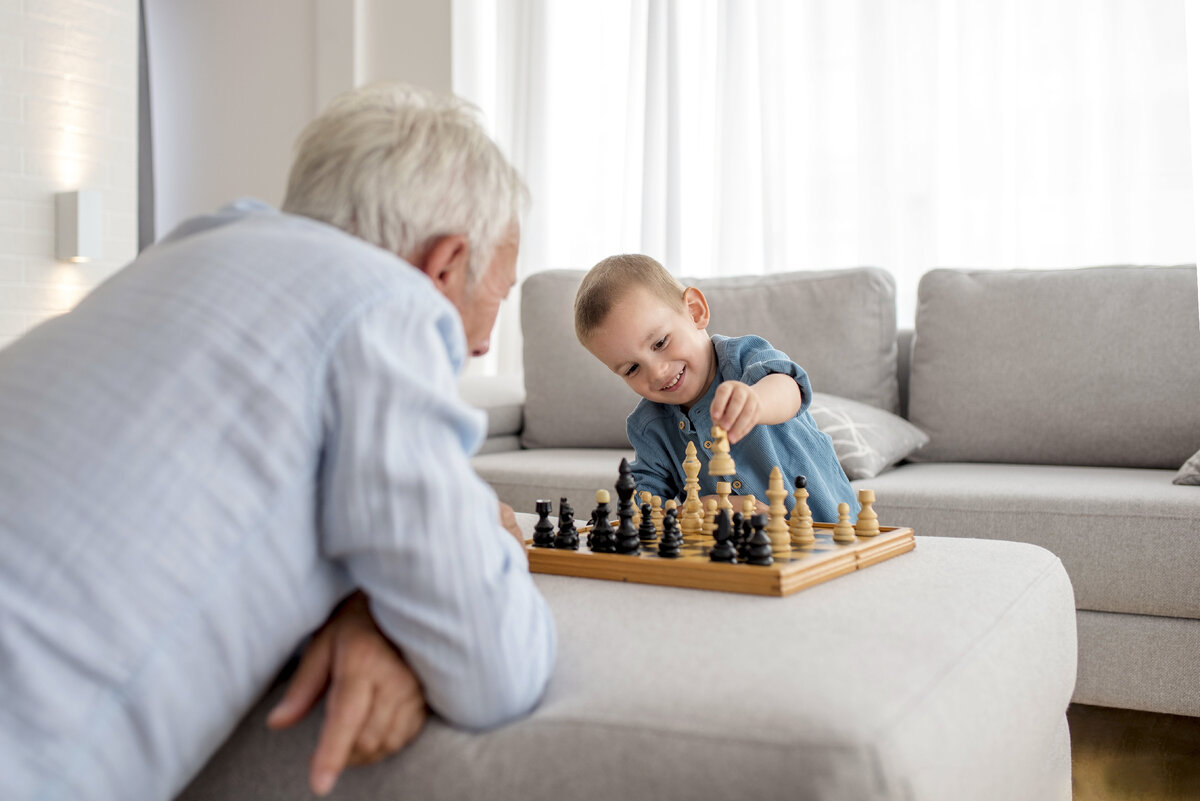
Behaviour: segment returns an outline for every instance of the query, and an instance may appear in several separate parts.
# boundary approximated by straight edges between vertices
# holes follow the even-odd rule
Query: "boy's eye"
[[[667,341],[667,337],[663,337],[654,344],[653,349],[656,350],[661,350],[665,345]]]
[[[622,375],[627,378],[635,374],[639,366],[639,365],[635,363],[630,366]]]

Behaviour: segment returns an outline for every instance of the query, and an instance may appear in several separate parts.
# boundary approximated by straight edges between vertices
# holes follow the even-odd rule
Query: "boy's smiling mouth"
[[[662,387],[660,391],[668,392],[671,391],[680,384],[682,377],[686,371],[687,367],[683,367],[668,384]]]

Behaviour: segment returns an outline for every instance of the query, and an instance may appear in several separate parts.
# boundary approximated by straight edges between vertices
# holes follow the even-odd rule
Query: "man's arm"
[[[330,363],[326,450],[322,471],[324,552],[342,563],[370,599],[370,610],[382,631],[398,646],[423,685],[430,706],[451,723],[476,728],[492,727],[529,712],[542,695],[553,665],[555,643],[554,620],[528,572],[524,549],[501,524],[497,497],[470,467],[470,454],[483,436],[483,416],[458,398],[456,368],[463,355],[461,324],[449,303],[423,295],[413,300],[401,298],[370,311],[344,334]]]

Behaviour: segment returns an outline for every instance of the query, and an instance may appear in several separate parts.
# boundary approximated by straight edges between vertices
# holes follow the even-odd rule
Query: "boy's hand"
[[[402,749],[418,735],[427,717],[422,687],[397,650],[377,627],[369,611],[365,594],[357,591],[313,637],[280,703],[268,715],[267,726],[277,729],[290,726],[301,720],[327,691],[325,719],[310,766],[310,787],[318,796],[327,794],[346,765],[367,764]]]
[[[739,381],[729,380],[723,382],[716,388],[710,410],[710,414],[714,423],[723,427],[726,431],[729,443],[733,445],[749,433],[760,421],[762,408],[759,396],[751,386]]]

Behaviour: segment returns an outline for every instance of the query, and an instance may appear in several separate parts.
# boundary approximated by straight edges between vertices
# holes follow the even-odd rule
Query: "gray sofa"
[[[886,272],[871,268],[693,281],[707,293],[713,313],[709,333],[760,333],[807,369],[814,385],[813,415],[832,436],[855,487],[875,489],[881,524],[912,526],[922,536],[1022,541],[1044,547],[1062,559],[1074,587],[1078,636],[1076,702],[1200,716],[1200,486],[1173,483],[1200,445],[1200,316],[1197,312],[1196,271],[1191,267],[1102,267],[1055,271],[932,270],[921,281],[915,331],[896,331],[894,282]],[[552,271],[532,275],[521,287],[525,380],[466,379],[462,392],[489,413],[489,437],[474,466],[517,511],[533,512],[535,499],[569,497],[580,511],[589,508],[594,489],[612,486],[620,457],[630,455],[623,420],[638,398],[576,343],[571,322],[571,302],[582,271]]]

